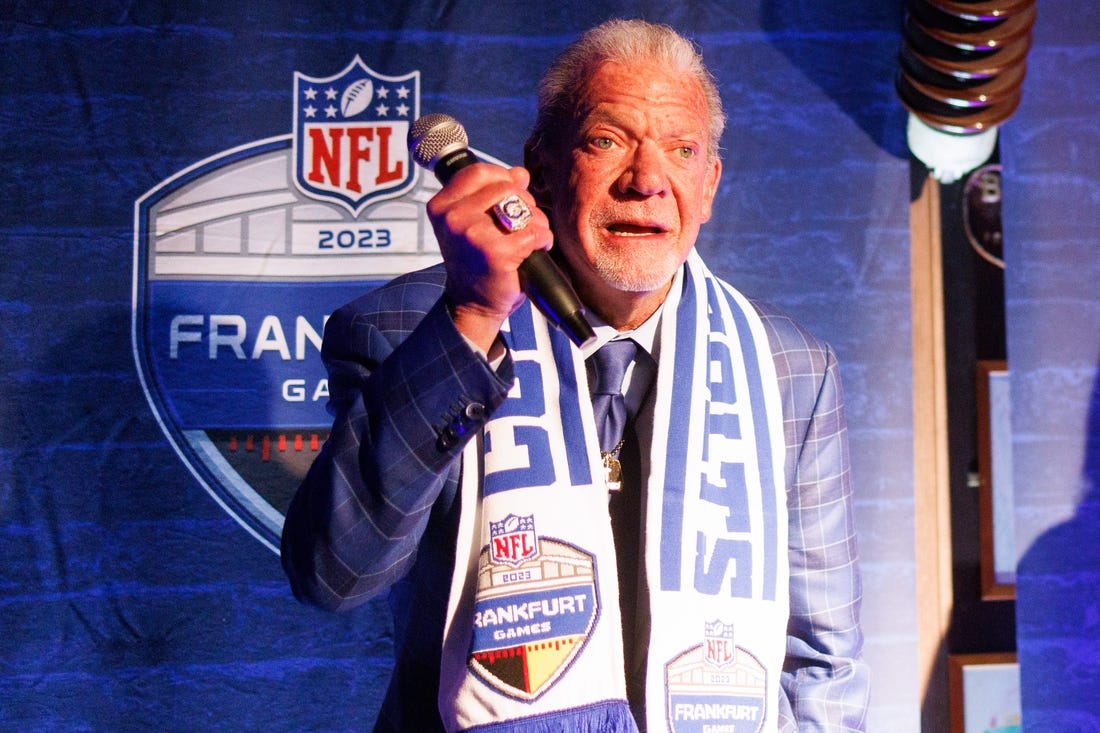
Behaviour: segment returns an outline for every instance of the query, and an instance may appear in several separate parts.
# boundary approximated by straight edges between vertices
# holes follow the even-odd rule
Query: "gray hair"
[[[697,47],[669,26],[638,20],[612,19],[592,28],[565,49],[549,67],[538,85],[536,122],[527,144],[528,149],[533,149],[552,139],[554,129],[560,129],[571,121],[576,107],[576,97],[587,79],[599,65],[606,62],[629,63],[641,61],[655,61],[668,68],[690,75],[699,81],[705,97],[709,120],[708,158],[716,159],[719,151],[719,142],[726,120],[716,82],[705,64]]]

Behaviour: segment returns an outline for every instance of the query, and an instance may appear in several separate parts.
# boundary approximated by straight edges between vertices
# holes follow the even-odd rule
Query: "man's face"
[[[708,220],[721,169],[718,159],[708,160],[708,113],[701,85],[694,79],[655,64],[627,65],[608,62],[599,67],[582,90],[574,126],[562,133],[561,144],[551,146],[538,157],[543,188],[538,194],[549,207],[556,243],[572,274],[574,284],[584,300],[593,306],[613,291],[647,294],[665,288],[694,245],[701,224]]]

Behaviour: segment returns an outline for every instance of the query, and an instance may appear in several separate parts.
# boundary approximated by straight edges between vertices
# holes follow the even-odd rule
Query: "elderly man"
[[[709,218],[721,171],[717,145],[725,122],[717,89],[693,46],[669,28],[636,21],[611,21],[589,31],[558,58],[540,83],[538,118],[520,169],[473,164],[458,171],[427,206],[445,263],[399,278],[337,311],[327,324],[322,352],[330,373],[332,434],[286,513],[283,564],[299,599],[333,610],[353,607],[388,588],[395,621],[396,665],[376,731],[862,730],[867,698],[867,671],[861,659],[860,601],[842,397],[833,351],[788,319],[747,299],[710,273],[693,249],[700,228]],[[597,337],[581,349],[556,330],[524,296],[517,268],[534,250],[550,248],[593,319]],[[498,205],[511,198],[523,219],[509,220]]]

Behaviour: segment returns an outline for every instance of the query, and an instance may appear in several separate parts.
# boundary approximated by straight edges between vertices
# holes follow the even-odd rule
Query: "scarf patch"
[[[669,729],[674,733],[754,733],[762,728],[765,719],[767,692],[767,673],[763,664],[750,652],[736,644],[733,624],[717,620],[703,625],[701,643],[686,650],[666,665],[666,685]]]
[[[534,700],[562,674],[583,648],[596,621],[599,606],[593,555],[560,540],[537,536],[535,516],[510,514],[498,522],[490,522],[490,544],[480,553],[473,621],[474,627],[468,663],[471,670],[485,683],[502,694],[522,700]]]

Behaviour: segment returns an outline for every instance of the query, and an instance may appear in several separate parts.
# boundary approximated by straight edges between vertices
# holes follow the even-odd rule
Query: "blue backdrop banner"
[[[282,512],[328,431],[327,386],[318,351],[326,317],[338,306],[394,275],[438,261],[439,254],[423,209],[440,184],[410,161],[404,140],[410,122],[426,112],[446,112],[464,122],[478,155],[504,165],[517,165],[534,113],[534,84],[551,58],[583,29],[614,15],[668,22],[698,42],[718,79],[730,122],[722,142],[726,173],[698,247],[712,269],[750,295],[777,303],[837,347],[845,379],[867,599],[864,616],[872,668],[894,670],[875,692],[871,723],[916,732],[920,691],[913,624],[900,626],[895,609],[915,607],[914,548],[894,538],[912,532],[906,118],[892,91],[901,3],[692,2],[677,3],[345,2],[47,2],[0,10],[3,35],[0,202],[4,266],[0,272],[0,730],[365,730],[373,722],[390,670],[390,624],[384,596],[349,614],[327,614],[295,603],[276,556]]]

